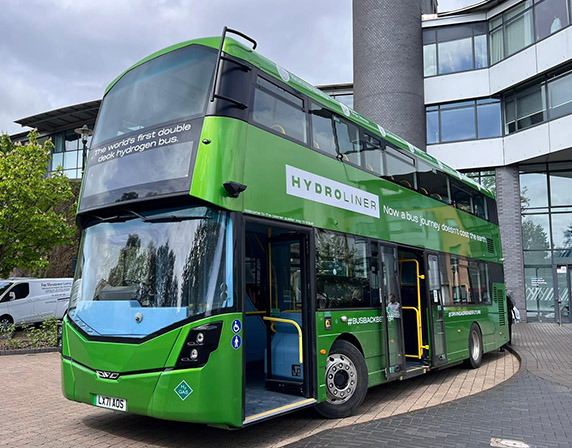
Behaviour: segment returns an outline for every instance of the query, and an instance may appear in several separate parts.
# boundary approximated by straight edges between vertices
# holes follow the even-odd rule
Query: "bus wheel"
[[[327,360],[325,380],[326,384],[327,400],[317,405],[316,410],[326,418],[340,418],[352,415],[364,400],[367,391],[368,383],[367,367],[361,352],[352,344],[343,340],[338,340],[333,346]]]
[[[473,323],[470,330],[468,345],[469,351],[469,358],[464,361],[465,366],[472,369],[478,368],[481,364],[483,355],[482,338],[480,330],[477,324]]]

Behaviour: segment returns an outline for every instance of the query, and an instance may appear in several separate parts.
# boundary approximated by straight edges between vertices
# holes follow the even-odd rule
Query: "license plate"
[[[100,407],[125,412],[127,411],[127,399],[105,396],[99,395],[95,395],[94,400],[94,405]]]

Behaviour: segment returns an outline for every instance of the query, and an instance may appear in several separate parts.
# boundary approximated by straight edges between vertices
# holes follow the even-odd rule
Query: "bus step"
[[[275,379],[267,379],[265,382],[265,387],[268,389],[288,394],[303,395],[303,382],[285,380]]]
[[[430,370],[430,367],[425,365],[418,365],[416,366],[408,366],[406,370],[405,374],[402,379],[410,378],[424,374]]]
[[[244,427],[245,426],[264,420],[280,415],[291,412],[298,409],[313,405],[317,402],[313,397],[309,399],[304,399],[273,409],[253,415],[246,417],[243,423]]]

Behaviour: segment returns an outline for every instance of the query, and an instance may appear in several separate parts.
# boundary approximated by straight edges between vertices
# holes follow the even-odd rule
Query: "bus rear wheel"
[[[473,323],[470,330],[469,337],[468,345],[469,351],[469,357],[464,363],[466,367],[473,369],[480,367],[482,361],[483,353],[482,339],[481,332],[477,324]]]
[[[364,400],[367,390],[368,382],[367,367],[362,354],[353,344],[343,340],[335,342],[328,357],[325,376],[327,400],[317,405],[316,410],[323,416],[327,418],[342,418],[352,415]]]

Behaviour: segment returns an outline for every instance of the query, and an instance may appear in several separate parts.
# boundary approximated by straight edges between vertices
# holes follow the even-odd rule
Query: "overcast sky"
[[[129,66],[151,53],[172,44],[199,37],[219,35],[224,25],[243,31],[259,41],[257,51],[315,85],[352,81],[352,35],[351,0],[69,0],[3,0],[0,21],[0,130],[10,134],[25,131],[14,120],[57,108],[101,98],[106,85]],[[440,0],[440,8],[454,8],[471,0]]]

